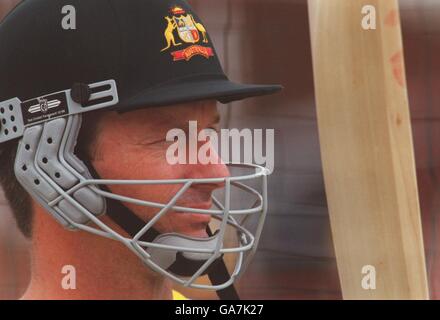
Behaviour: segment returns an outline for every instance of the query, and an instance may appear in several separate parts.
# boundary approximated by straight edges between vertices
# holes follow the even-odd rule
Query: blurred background
[[[225,127],[275,128],[275,171],[269,180],[269,213],[258,252],[249,269],[237,286],[243,299],[340,299],[341,295],[332,242],[322,174],[314,98],[307,6],[307,0],[190,0],[213,38],[225,70],[232,80],[253,83],[281,83],[285,88],[284,93],[271,97],[246,100],[221,108]],[[440,284],[438,249],[438,209],[440,205],[440,148],[436,148],[435,141],[440,141],[440,110],[435,107],[440,101],[438,90],[440,84],[440,2],[436,0],[400,0],[417,169],[428,268],[432,298],[440,297],[436,292]],[[0,299],[16,299],[23,293],[29,280],[29,260],[28,244],[16,228],[7,204],[0,192]],[[13,7],[19,0],[0,0],[0,19]],[[190,298],[213,297],[201,291],[185,291]]]

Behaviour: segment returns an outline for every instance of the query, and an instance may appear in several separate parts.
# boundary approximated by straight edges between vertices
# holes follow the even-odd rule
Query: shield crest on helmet
[[[179,36],[184,42],[189,43],[195,43],[199,41],[200,39],[199,31],[198,30],[194,23],[194,21],[191,15],[185,15],[187,16],[174,17],[177,27],[177,29]]]

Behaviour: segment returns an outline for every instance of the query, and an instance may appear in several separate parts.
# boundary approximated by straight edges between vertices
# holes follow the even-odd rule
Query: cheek
[[[188,166],[182,165],[169,165],[165,158],[165,151],[159,150],[148,150],[140,148],[135,148],[126,147],[118,149],[114,148],[101,153],[102,157],[92,163],[102,179],[129,180],[154,180],[181,179],[187,176]],[[165,204],[173,198],[183,185],[176,185],[112,185],[108,186],[113,193],[131,198]],[[185,234],[196,236],[206,236],[205,230],[206,226],[199,224],[194,224],[190,216],[177,213],[168,213],[155,224],[155,228],[163,233],[166,232],[178,231]],[[145,221],[152,219],[161,209],[137,205],[125,202],[124,204],[133,212]],[[194,233],[194,228],[199,233]]]
[[[102,179],[129,180],[155,180],[180,179],[184,177],[184,166],[169,165],[165,158],[166,151],[162,150],[141,148],[128,146],[123,148],[114,148],[106,150],[102,150],[100,159],[92,163]],[[178,185],[113,185],[109,187],[112,192],[129,197],[163,203],[169,201],[175,193],[182,187]]]

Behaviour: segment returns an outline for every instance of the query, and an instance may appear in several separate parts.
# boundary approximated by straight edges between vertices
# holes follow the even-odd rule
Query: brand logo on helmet
[[[39,102],[40,109],[43,113],[47,113],[48,109],[49,111],[48,100],[46,99],[40,99]]]
[[[21,107],[23,118],[23,122],[27,125],[38,122],[44,121],[55,117],[59,117],[69,113],[67,101],[67,96],[66,92],[60,92],[28,100],[21,103]]]
[[[41,98],[38,100],[39,104],[35,105],[32,106],[28,109],[29,113],[33,114],[38,112],[47,113],[49,110],[57,107],[60,106],[61,102],[60,100],[54,100],[48,101],[47,99]]]
[[[184,60],[188,61],[196,55],[199,55],[208,58],[215,55],[212,48],[194,44],[199,43],[209,43],[206,30],[202,24],[196,21],[193,15],[188,13],[182,8],[178,6],[170,8],[170,16],[165,16],[165,20],[167,21],[167,26],[164,33],[167,45],[161,52],[168,50],[168,49],[186,44],[193,44],[191,46],[179,51],[172,52],[171,54],[175,61]]]

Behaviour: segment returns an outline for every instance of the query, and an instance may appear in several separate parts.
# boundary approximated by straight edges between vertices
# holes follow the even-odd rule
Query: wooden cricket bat
[[[403,49],[398,4],[397,0],[308,0],[310,23],[318,120],[324,176],[333,238],[342,290],[344,299],[429,299],[415,167],[414,153],[405,76]],[[377,25],[375,30],[365,30],[361,23],[364,16],[362,10],[365,5],[372,5],[376,10]],[[373,266],[376,272],[375,289],[363,286],[365,274],[361,273],[364,266]]]

